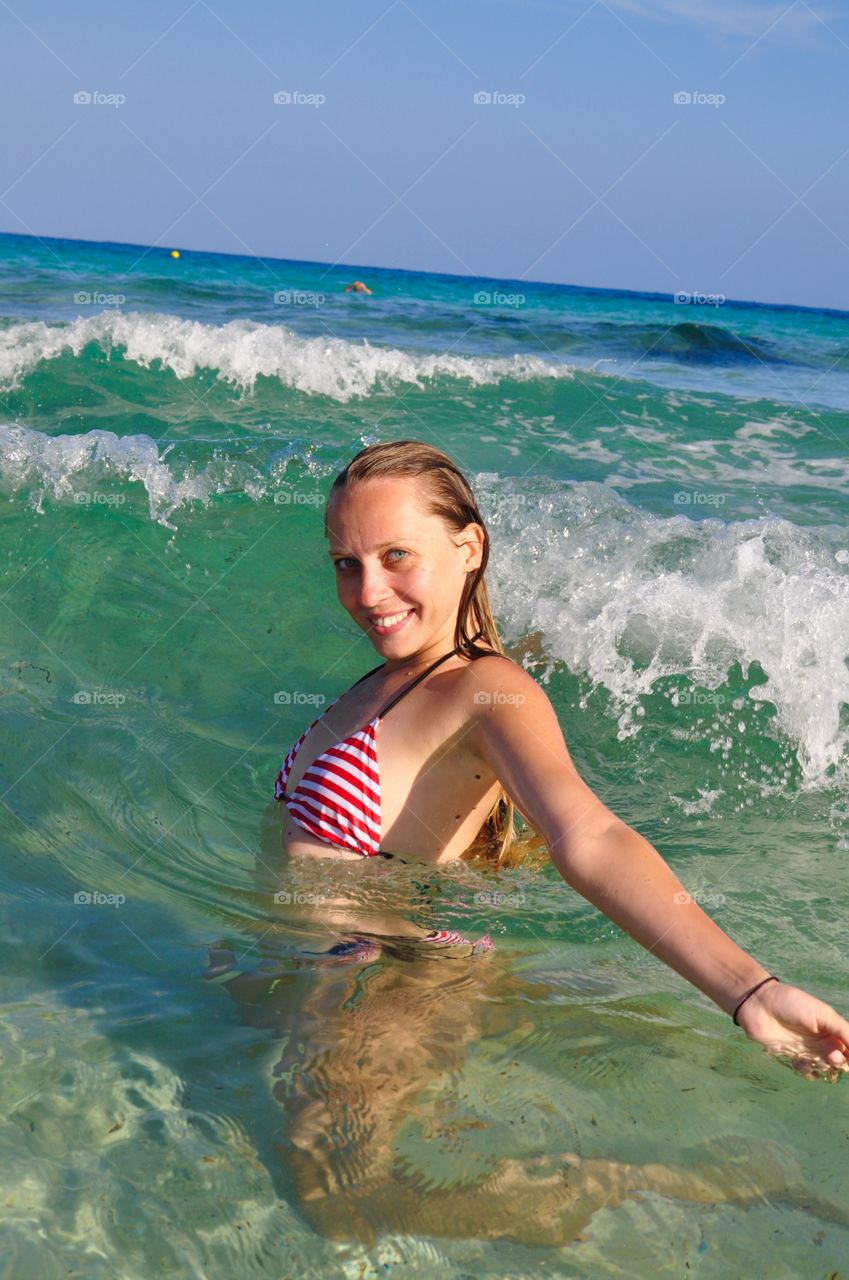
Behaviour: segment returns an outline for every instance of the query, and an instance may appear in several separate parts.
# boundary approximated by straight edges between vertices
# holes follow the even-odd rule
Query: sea
[[[376,664],[375,650],[338,603],[321,524],[331,480],[366,443],[417,438],[449,452],[471,480],[493,540],[487,581],[503,642],[549,694],[577,768],[608,806],[654,844],[704,911],[770,971],[849,1013],[849,798],[849,312],[750,302],[705,293],[653,294],[110,243],[0,235],[0,800],[0,1277],[18,1280],[236,1280],[339,1277],[809,1277],[845,1272],[849,1246],[846,1082],[810,1081],[748,1040],[721,1010],[572,890],[548,861],[499,872],[462,862],[431,868],[328,863],[292,882],[271,794],[282,757],[318,709]],[[333,1240],[310,1225],[287,1154],[287,1086],[316,1069],[303,1019],[325,934],[299,903],[339,886],[369,911],[375,902],[476,938],[488,928],[497,950],[481,961],[435,960],[423,980],[433,1000],[458,983],[475,1029],[411,1100],[395,1139],[399,1174],[424,1202],[490,1178],[479,1221],[452,1235],[400,1215],[366,1240]],[[557,1162],[565,1152],[580,1161],[712,1171],[730,1190],[709,1203],[647,1188],[619,1198],[581,1189],[581,1231],[560,1244],[491,1233],[520,1203],[512,1181],[491,1181],[501,1159]],[[374,1100],[325,1141],[352,1169]],[[210,977],[210,949],[254,985],[244,1000]],[[369,966],[334,971],[340,1002],[367,996]],[[785,1167],[785,1187],[757,1170]]]

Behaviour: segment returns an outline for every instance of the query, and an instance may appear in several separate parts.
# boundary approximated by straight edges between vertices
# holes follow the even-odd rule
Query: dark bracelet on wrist
[[[772,981],[778,982],[781,980],[773,975],[764,979],[753,987],[745,994],[737,1005],[732,1016],[734,1024],[740,1026],[737,1016],[742,1005],[753,995],[765,985]]]

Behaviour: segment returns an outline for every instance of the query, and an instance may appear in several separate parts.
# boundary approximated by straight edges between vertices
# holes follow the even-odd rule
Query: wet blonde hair
[[[410,477],[421,478],[421,493],[425,509],[442,520],[451,532],[460,532],[470,523],[477,523],[483,531],[483,551],[480,567],[467,574],[455,623],[454,646],[458,653],[470,660],[496,653],[506,656],[491,610],[485,576],[490,546],[489,534],[468,481],[450,457],[439,449],[414,439],[376,443],[361,450],[334,480],[325,510],[325,535],[328,535],[328,510],[333,496],[359,483],[378,478]],[[474,842],[462,856],[466,859],[482,856],[499,867],[523,861],[533,841],[523,838],[518,849],[514,822],[515,806],[501,786],[500,793]]]

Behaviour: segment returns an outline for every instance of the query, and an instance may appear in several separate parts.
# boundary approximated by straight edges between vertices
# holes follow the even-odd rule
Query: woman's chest
[[[382,850],[404,852],[431,860],[459,855],[473,840],[492,807],[498,791],[497,780],[476,750],[462,703],[456,698],[431,699],[427,712],[400,704],[380,719],[376,716],[364,724],[358,715],[368,714],[369,707],[349,708],[346,715],[329,714],[311,729],[295,756],[286,783],[286,796],[344,811],[360,805]],[[311,842],[302,830],[289,833],[292,848]]]

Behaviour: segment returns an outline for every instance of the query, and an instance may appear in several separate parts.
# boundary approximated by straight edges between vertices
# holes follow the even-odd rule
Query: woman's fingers
[[[839,1073],[849,1069],[849,1023],[829,1006],[825,1006],[825,1010],[818,1020],[818,1037],[822,1039],[818,1050],[822,1059],[830,1071]]]
[[[844,1052],[849,1053],[849,1022],[832,1009],[827,1006],[827,1014],[820,1021],[820,1032],[832,1036],[838,1041]]]
[[[761,1043],[769,1052],[788,1057],[803,1065],[815,1063],[829,1072],[839,1072],[849,1067],[849,1022],[829,1005],[806,992],[787,984],[780,983],[762,989],[764,994],[755,996],[746,1018],[744,1028],[750,1037]]]

